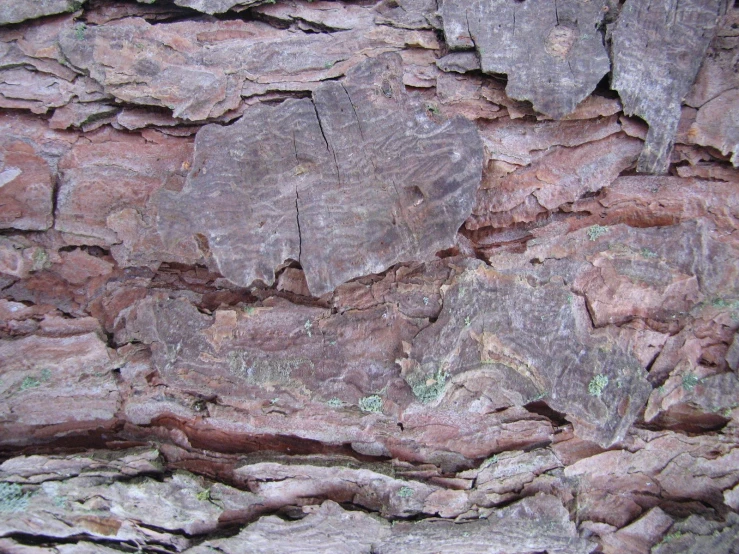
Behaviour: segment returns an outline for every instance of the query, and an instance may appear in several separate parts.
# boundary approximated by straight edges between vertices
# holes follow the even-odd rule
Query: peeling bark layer
[[[479,55],[482,72],[493,74],[508,74],[506,93],[517,100],[529,100],[537,111],[555,118],[560,118],[573,112],[577,104],[587,97],[609,70],[610,66],[600,27],[605,11],[605,1],[581,2],[575,0],[511,2],[505,0],[468,2],[464,1],[444,0],[441,11],[446,41],[451,49],[475,48]]]
[[[622,9],[612,35],[613,47],[613,88],[619,92],[627,115],[635,114],[643,118],[650,126],[645,145],[637,166],[638,171],[649,173],[666,173],[680,115],[680,106],[694,81],[725,5],[722,0],[673,3],[628,0]]]
[[[326,83],[313,92],[313,100],[291,100],[278,107],[252,108],[232,127],[207,126],[196,138],[194,163],[181,194],[164,192],[158,208],[158,228],[168,244],[191,239],[193,232],[202,234],[219,272],[236,285],[248,286],[258,278],[270,286],[274,280],[274,268],[289,258],[302,264],[310,292],[319,297],[352,278],[383,271],[399,261],[430,259],[436,252],[453,246],[455,233],[470,213],[481,175],[482,149],[475,128],[460,117],[439,126],[409,104],[401,78],[403,65],[398,55],[384,55],[361,64],[348,73],[345,83]]]

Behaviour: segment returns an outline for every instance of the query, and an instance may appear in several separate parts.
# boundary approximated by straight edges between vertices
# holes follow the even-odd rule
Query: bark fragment
[[[601,32],[599,28],[603,17],[605,1],[597,1],[585,3],[574,0],[511,2],[505,0],[469,2],[465,1],[447,0],[442,3],[441,13],[446,40],[452,50],[475,48],[479,54],[482,71],[489,74],[508,74],[506,93],[512,98],[531,101],[535,110],[555,118],[560,118],[573,112],[576,106],[591,93],[610,67]]]
[[[725,9],[723,0],[681,2],[676,4],[657,1],[640,2],[629,0],[622,8],[612,35],[613,72],[612,87],[620,93],[626,115],[637,114],[649,124],[649,132],[637,166],[638,171],[646,173],[666,173],[680,117],[680,106],[695,79],[720,17]]]
[[[468,216],[481,173],[482,153],[476,129],[459,117],[439,125],[420,114],[418,118],[401,82],[402,67],[399,56],[385,55],[359,65],[349,73],[345,83],[325,83],[314,92],[313,99],[294,100],[277,107],[258,107],[247,112],[242,121],[227,128],[209,126],[198,134],[194,164],[181,194],[161,192],[158,226],[167,243],[181,242],[180,226],[169,221],[184,217],[190,224],[181,226],[205,235],[218,270],[236,285],[248,286],[258,279],[270,285],[274,280],[274,269],[286,259],[298,260],[304,268],[309,289],[314,296],[321,296],[347,280],[369,273],[379,273],[395,263],[410,259],[424,260],[453,245],[456,231]]]

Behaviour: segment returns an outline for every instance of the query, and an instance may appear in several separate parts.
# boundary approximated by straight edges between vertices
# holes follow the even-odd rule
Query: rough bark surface
[[[401,261],[433,259],[435,253],[454,246],[456,232],[470,214],[482,172],[482,146],[474,125],[459,116],[440,125],[429,119],[423,106],[410,106],[402,80],[402,59],[395,53],[365,61],[350,71],[343,83],[323,83],[313,93],[313,99],[290,100],[279,106],[252,107],[240,121],[228,127],[206,126],[196,137],[194,162],[181,194],[164,191],[158,207],[158,228],[168,244],[191,240],[194,232],[204,237],[204,256],[211,255],[216,269],[237,286],[250,286],[257,278],[271,286],[275,268],[288,258],[302,263],[309,290],[317,297],[334,290],[337,285],[360,276],[383,271]]]
[[[211,553],[679,553],[736,554],[739,542],[739,108],[739,8],[727,1],[415,0],[3,1],[0,15],[0,551],[14,554]]]
[[[638,171],[649,173],[667,173],[669,159],[681,114],[680,106],[695,79],[726,3],[722,0],[673,2],[626,0],[612,33],[613,53],[613,88],[618,91],[627,115],[637,114],[650,125],[645,144],[637,166]]]
[[[551,117],[560,118],[573,112],[576,106],[592,92],[600,80],[608,73],[610,66],[600,27],[606,10],[606,0],[587,2],[574,0],[511,2],[507,0],[443,0],[441,11],[446,41],[451,49],[477,48],[482,71],[489,74],[508,74],[507,94],[512,98],[530,101],[536,110]]]
[[[0,7],[0,24],[7,24],[18,23],[28,19],[31,19],[73,11],[80,8],[87,0],[42,0],[31,2],[23,2],[11,0]]]

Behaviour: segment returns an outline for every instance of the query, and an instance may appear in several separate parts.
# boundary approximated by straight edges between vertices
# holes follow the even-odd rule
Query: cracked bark
[[[665,4],[528,0],[524,3],[409,0],[366,2],[179,2],[192,7],[99,0],[68,14],[70,3],[5,1],[0,17],[30,18],[0,27],[0,529],[0,551],[41,553],[149,552],[429,552],[732,552],[738,527],[737,354],[739,315],[735,122],[729,117],[736,93],[737,8],[716,2]],[[230,10],[218,19],[196,14],[198,10]],[[666,176],[642,175],[658,166],[669,169]],[[612,91],[604,80],[613,62]]]

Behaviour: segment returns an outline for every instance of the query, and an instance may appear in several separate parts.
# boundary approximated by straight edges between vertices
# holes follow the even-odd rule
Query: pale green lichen
[[[651,258],[656,258],[657,254],[649,249],[647,248],[643,248],[639,251],[642,256],[642,257],[650,259]]]
[[[594,241],[608,232],[608,228],[603,226],[598,225],[596,224],[587,229],[587,233],[590,241]]]
[[[695,387],[700,381],[700,380],[695,374],[691,373],[686,373],[682,378],[682,386],[685,391],[692,391]]]
[[[545,391],[543,391],[531,399],[530,402],[537,402],[547,397],[548,395],[549,394]]]
[[[24,493],[19,485],[15,483],[0,482],[0,512],[17,512],[25,510],[27,508],[29,499],[33,493]]]
[[[382,398],[378,395],[369,395],[371,396],[364,397],[359,400],[359,407],[361,411],[371,413],[378,413],[382,412],[383,402]]]
[[[33,265],[30,271],[40,271],[47,268],[51,265],[49,261],[49,254],[42,248],[36,248],[33,252],[32,257]]]
[[[420,381],[412,385],[412,390],[417,399],[423,404],[427,404],[437,399],[443,392],[448,376],[449,375],[439,368],[436,372],[433,377],[424,381]]]
[[[40,381],[34,377],[30,376],[26,376],[22,382],[20,386],[20,390],[23,391],[30,389],[35,388],[40,386]]]
[[[334,408],[339,408],[343,406],[345,404],[340,399],[336,398],[330,398],[326,403],[329,407]]]
[[[74,28],[75,38],[78,40],[84,40],[85,38],[85,33],[87,29],[87,26],[83,23],[77,23]]]
[[[675,532],[665,535],[662,540],[661,543],[666,543],[677,540],[685,536],[685,533],[678,531],[679,532]]]
[[[600,374],[593,377],[588,386],[588,393],[593,396],[597,397],[601,397],[602,394],[609,382],[608,376]]]
[[[399,490],[397,494],[402,498],[410,498],[414,493],[413,489],[407,486],[402,486]]]
[[[739,320],[739,300],[728,300],[721,298],[716,298],[711,301],[712,306],[722,309],[728,309],[730,317],[734,320]]]

